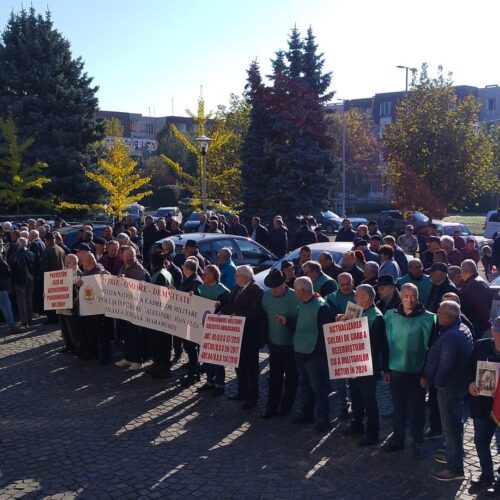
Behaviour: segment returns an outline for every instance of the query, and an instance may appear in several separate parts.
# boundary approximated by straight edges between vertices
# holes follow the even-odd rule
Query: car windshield
[[[173,210],[169,208],[164,208],[166,209],[158,209],[156,213],[156,216],[159,217],[165,216],[168,214],[173,214],[174,211]]]
[[[412,217],[416,220],[420,222],[426,222],[428,219],[426,215],[420,212],[416,211],[414,213],[413,211]]]
[[[499,276],[490,283],[490,286],[500,286],[500,276]]]
[[[471,231],[465,226],[461,224],[457,225],[449,226],[443,226],[443,234],[453,236],[455,231],[460,231],[460,235],[463,236],[467,236],[472,235]]]
[[[193,212],[190,216],[188,220],[191,221],[199,221],[200,219],[200,214],[197,212]]]
[[[321,212],[321,215],[325,217],[326,218],[332,218],[339,219],[340,217],[336,214],[334,212],[327,210],[329,211]]]

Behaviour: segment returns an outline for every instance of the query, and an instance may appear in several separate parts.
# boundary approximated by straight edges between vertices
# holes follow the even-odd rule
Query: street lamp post
[[[202,157],[202,207],[203,213],[207,213],[207,183],[206,160],[206,155],[209,143],[212,139],[204,135],[194,139],[199,144]]]
[[[346,132],[345,109],[345,99],[342,102],[342,183],[343,187],[342,206],[342,217],[346,217],[346,212],[345,208],[346,202]]]
[[[411,71],[414,73],[417,71],[417,68],[414,68],[402,65],[397,65],[396,67],[400,69],[405,69],[405,94],[409,93],[408,92],[408,72]]]

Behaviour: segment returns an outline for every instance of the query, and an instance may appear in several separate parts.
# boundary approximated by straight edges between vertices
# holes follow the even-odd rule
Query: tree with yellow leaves
[[[107,199],[104,208],[106,214],[117,218],[121,218],[125,215],[127,207],[132,203],[139,201],[153,192],[151,190],[135,192],[150,182],[150,177],[142,177],[136,170],[137,162],[130,157],[130,150],[121,138],[114,138],[112,145],[108,150],[106,157],[99,160],[99,171],[93,172],[86,170],[85,175],[95,182],[105,190]]]
[[[41,201],[33,196],[33,191],[44,188],[42,187],[51,182],[51,179],[41,175],[41,171],[49,165],[40,161],[30,164],[23,163],[23,153],[33,144],[34,139],[30,138],[21,143],[18,142],[16,127],[13,119],[10,117],[6,119],[0,119],[0,133],[1,137],[0,150],[0,205],[6,208],[15,207],[18,214],[21,206],[31,202],[39,202]]]
[[[204,100],[200,97],[198,104],[198,110],[196,115],[188,111],[197,125],[197,137],[209,135],[212,140],[209,146],[207,156],[207,191],[209,200],[218,200],[225,206],[232,209],[237,208],[240,199],[241,187],[241,176],[240,145],[248,124],[248,108],[244,100],[232,95],[229,109],[220,106],[213,120],[210,114],[205,115]],[[197,144],[180,132],[178,128],[172,124],[170,130],[173,136],[191,153],[196,155],[197,163],[196,171],[191,175],[186,168],[162,153],[160,157],[172,170],[186,189],[192,193],[194,200],[194,208],[201,208],[203,157]]]

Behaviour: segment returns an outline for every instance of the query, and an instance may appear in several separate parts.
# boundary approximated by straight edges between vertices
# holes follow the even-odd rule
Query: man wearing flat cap
[[[456,286],[451,282],[448,276],[448,266],[443,263],[433,263],[430,269],[429,274],[432,284],[431,290],[426,305],[426,309],[434,313],[437,313],[439,306],[442,301],[443,294],[450,292],[458,294]]]
[[[396,288],[394,279],[392,275],[382,275],[378,277],[377,290],[379,299],[376,303],[377,308],[384,314],[389,310],[397,308],[401,302],[399,294]]]
[[[181,268],[187,258],[191,257],[195,257],[198,261],[198,274],[202,277],[206,262],[204,258],[199,251],[197,243],[195,240],[190,239],[186,241],[184,246],[182,256],[181,254],[177,254],[174,259],[174,264],[180,268]]]
[[[266,419],[278,414],[288,414],[292,407],[297,389],[298,373],[295,362],[293,343],[293,338],[297,314],[297,299],[294,291],[287,286],[285,274],[278,269],[272,269],[263,282],[269,289],[264,294],[262,300],[262,306],[267,316],[268,330],[268,345],[270,356],[269,394],[266,410],[262,417]]]
[[[433,262],[433,256],[434,252],[435,252],[441,248],[441,241],[439,236],[430,235],[427,240],[427,249],[422,254],[421,259],[424,269],[428,269],[432,266]]]
[[[293,289],[294,283],[296,278],[295,271],[295,266],[293,262],[289,260],[284,260],[281,264],[281,270],[283,273],[285,277],[285,282],[288,287],[292,289]]]

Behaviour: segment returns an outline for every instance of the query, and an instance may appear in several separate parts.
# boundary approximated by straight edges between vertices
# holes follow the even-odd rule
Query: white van
[[[498,232],[500,235],[500,209],[496,209],[498,210],[493,210],[488,212],[486,216],[485,225],[484,237],[489,239],[493,238],[493,235]]]
[[[167,216],[167,214],[170,214],[174,220],[175,220],[181,225],[183,219],[183,215],[179,208],[176,206],[172,207],[162,207],[158,208],[154,217],[155,223],[158,219],[158,218]]]

